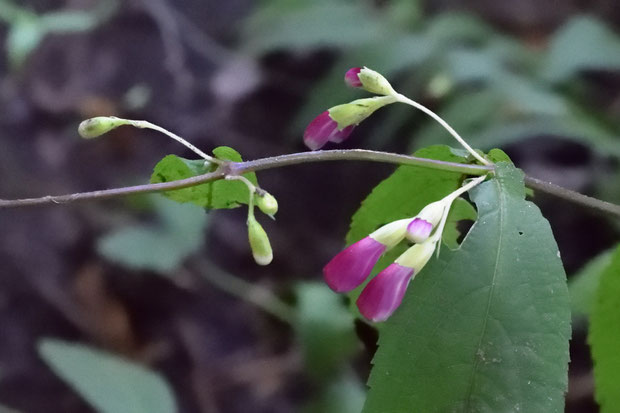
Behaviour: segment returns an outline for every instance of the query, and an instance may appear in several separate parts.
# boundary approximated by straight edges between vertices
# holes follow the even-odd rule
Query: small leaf
[[[620,247],[618,247],[613,254],[611,262],[602,274],[597,292],[590,319],[590,330],[588,340],[592,350],[592,355],[594,362],[595,396],[601,408],[601,413],[610,413],[617,412],[620,405],[620,391],[617,390],[620,382],[620,333]]]
[[[209,183],[181,189],[165,192],[164,195],[173,200],[182,203],[189,202],[210,209],[227,209],[237,207],[242,204],[248,204],[249,194],[247,186],[243,182],[219,180]],[[216,169],[216,165],[210,165],[208,170],[203,166],[204,160],[189,160],[173,155],[168,155],[157,164],[151,177],[151,183],[169,182],[188,178],[206,173]],[[218,147],[212,151],[218,159],[241,162],[242,158],[234,149],[227,147]],[[254,172],[242,175],[256,185],[257,181]]]
[[[152,198],[159,221],[156,225],[149,224],[124,227],[105,235],[98,241],[97,248],[99,253],[107,259],[134,270],[151,270],[164,275],[179,267],[186,258],[200,249],[204,242],[204,232],[207,221],[207,215],[204,210],[192,205],[181,205],[162,197],[156,196]]]
[[[24,15],[12,25],[6,39],[6,47],[11,67],[18,68],[24,63],[27,58],[37,47],[45,35],[45,30],[40,25],[35,15]]]
[[[142,366],[108,353],[83,345],[70,343],[53,339],[45,339],[39,342],[38,351],[40,356],[56,374],[66,382],[100,413],[173,413],[177,411],[176,404],[171,389],[161,376]]]
[[[564,412],[564,393],[567,387],[568,343],[570,336],[570,313],[566,280],[558,250],[549,225],[535,205],[525,200],[523,174],[508,163],[498,163],[497,177],[479,185],[469,194],[478,207],[479,218],[458,250],[442,249],[438,260],[433,258],[411,283],[401,306],[387,322],[380,325],[379,344],[369,382],[370,389],[364,413],[455,412]]]
[[[581,318],[588,317],[591,313],[596,301],[596,296],[602,274],[608,268],[612,261],[613,255],[613,249],[602,253],[591,260],[570,279],[568,284],[573,316]]]

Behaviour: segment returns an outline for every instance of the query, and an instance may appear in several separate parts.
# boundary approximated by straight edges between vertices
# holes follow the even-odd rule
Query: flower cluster
[[[318,150],[329,142],[340,143],[347,139],[357,125],[378,109],[386,105],[396,102],[396,93],[389,83],[382,75],[368,68],[352,68],[345,73],[345,83],[354,88],[361,88],[369,92],[381,95],[372,98],[358,99],[349,103],[335,106],[317,116],[306,128],[303,138],[306,146],[312,150]]]
[[[383,226],[366,237],[348,247],[335,256],[323,269],[324,279],[330,288],[339,293],[351,291],[359,286],[367,279],[378,260],[385,252],[394,247],[406,238],[415,244],[410,247],[391,264],[369,281],[362,291],[357,301],[358,309],[363,316],[372,321],[384,321],[391,316],[401,303],[409,283],[424,267],[438,247],[452,202],[461,194],[483,181],[486,177],[482,176],[474,179],[462,187],[440,200],[427,205],[414,217],[398,220]]]

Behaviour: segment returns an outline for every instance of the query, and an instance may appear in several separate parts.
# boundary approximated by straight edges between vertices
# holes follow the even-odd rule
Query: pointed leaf
[[[563,412],[567,382],[568,342],[570,335],[570,314],[565,275],[549,225],[535,205],[524,200],[524,187],[521,173],[509,164],[499,163],[497,173],[498,177],[480,185],[471,195],[478,208],[479,217],[458,251],[442,249],[439,259],[433,259],[411,284],[401,307],[390,320],[380,326],[379,346],[369,382],[370,390],[364,413],[395,412]]]
[[[38,348],[39,354],[52,370],[74,389],[100,413],[173,413],[177,411],[173,395],[170,388],[161,376],[137,364],[87,346],[50,339],[44,339],[39,344]]]

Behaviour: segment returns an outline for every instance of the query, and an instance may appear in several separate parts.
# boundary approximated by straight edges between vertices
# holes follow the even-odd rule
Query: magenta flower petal
[[[372,321],[377,322],[384,321],[391,316],[401,303],[414,271],[413,269],[393,263],[381,272],[366,285],[357,301],[357,305],[359,310],[364,317]]]
[[[335,143],[340,143],[347,139],[354,129],[356,125],[351,125],[341,130],[337,130],[329,137],[329,141]]]
[[[433,227],[432,223],[420,218],[416,218],[407,226],[407,236],[409,240],[416,243],[420,243],[425,241],[430,235],[432,231]]]
[[[364,282],[372,270],[372,269],[387,247],[369,236],[348,247],[335,256],[323,269],[324,278],[329,287],[336,292],[347,292],[352,290]]]
[[[339,131],[337,122],[332,119],[329,114],[329,111],[325,111],[317,116],[307,127],[303,135],[304,143],[312,150],[317,150],[324,146],[329,141],[339,143],[346,139],[351,133],[355,127],[355,125],[351,125],[340,130]]]
[[[345,83],[350,86],[356,88],[362,87],[362,83],[358,76],[362,68],[356,67],[348,70],[345,74]]]
[[[324,111],[313,120],[307,127],[303,135],[304,142],[311,150],[315,150],[319,149],[326,144],[334,133],[338,131],[337,124],[329,115],[329,111]]]

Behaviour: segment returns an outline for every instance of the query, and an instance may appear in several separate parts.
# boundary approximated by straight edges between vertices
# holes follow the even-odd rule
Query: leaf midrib
[[[499,238],[494,270],[486,308],[484,318],[483,325],[478,344],[475,350],[472,372],[470,377],[469,384],[465,397],[466,402],[464,412],[470,412],[471,400],[473,392],[476,374],[480,361],[479,353],[482,345],[483,339],[486,333],[490,310],[491,305],[493,298],[498,271],[500,255],[500,251],[502,250],[503,236],[503,231],[502,231],[504,220],[505,208],[504,210],[505,196],[497,179],[495,181],[499,195]]]

